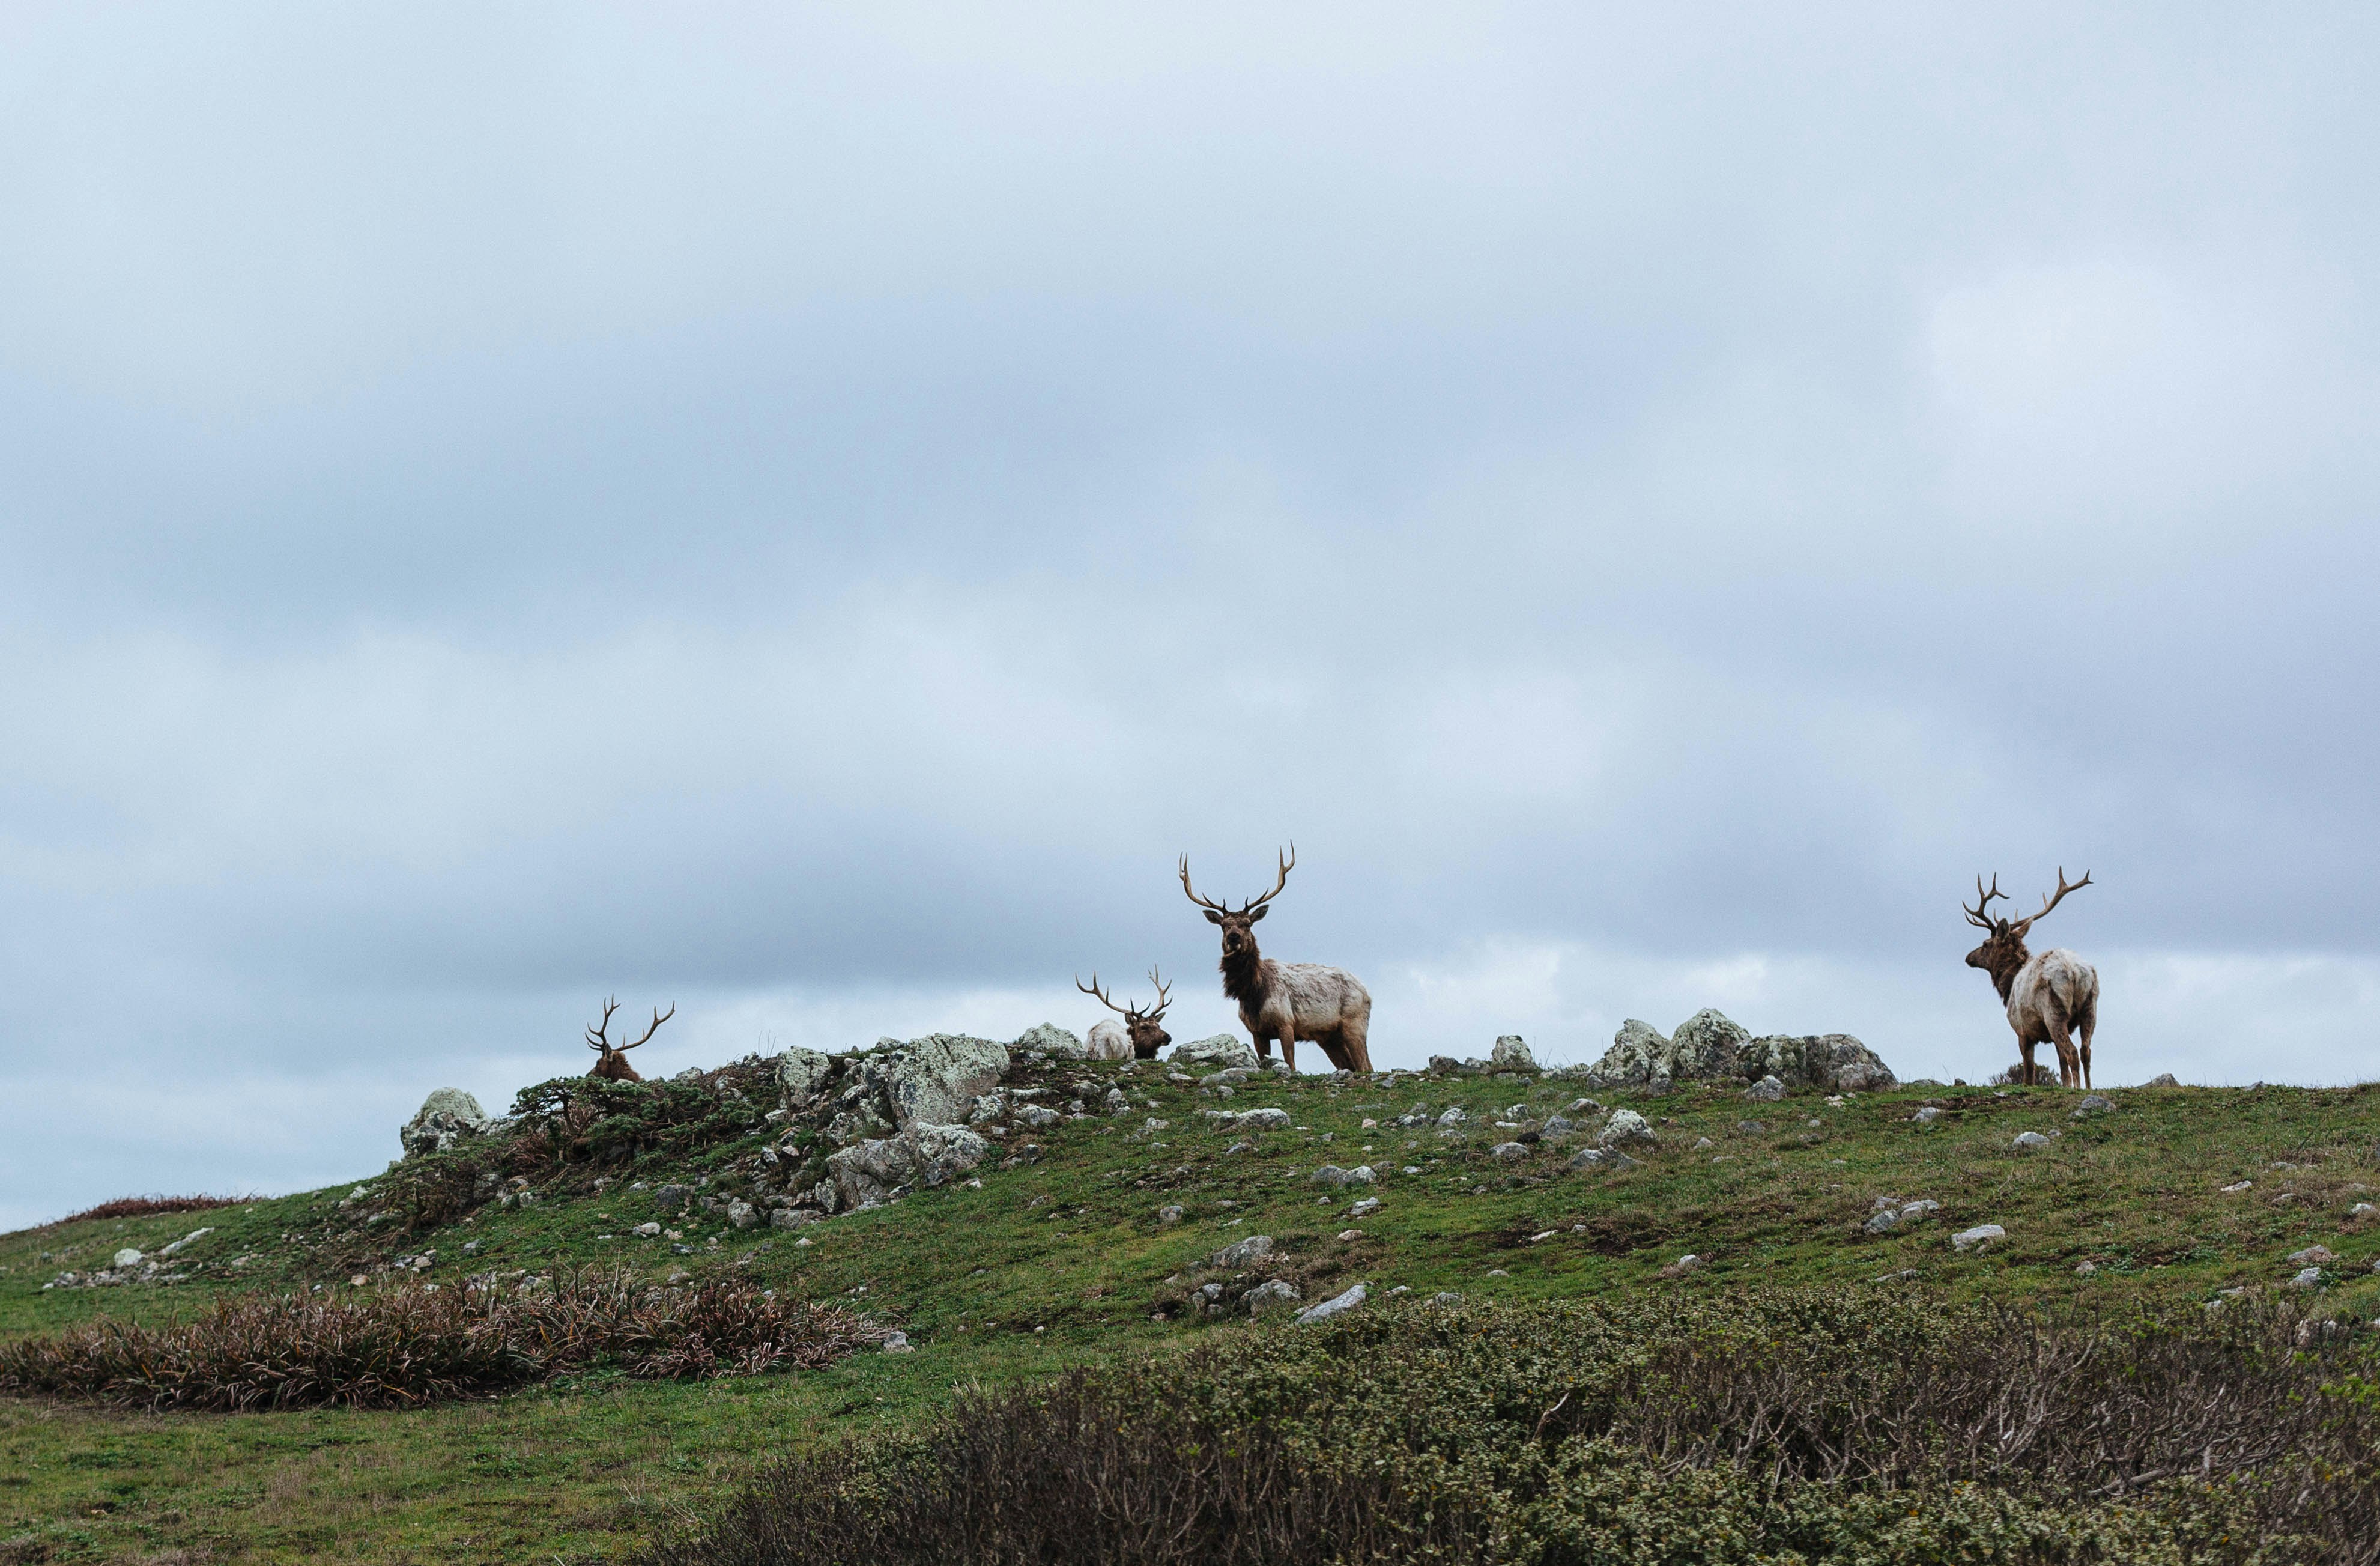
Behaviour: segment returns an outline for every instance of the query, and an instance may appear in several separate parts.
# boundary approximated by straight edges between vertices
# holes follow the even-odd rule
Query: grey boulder
[[[1744,1092],[1745,1099],[1759,1102],[1780,1102],[1786,1095],[1785,1086],[1779,1077],[1770,1074],[1762,1077]]]
[[[489,1123],[489,1118],[472,1095],[455,1087],[442,1087],[430,1094],[416,1115],[399,1130],[404,1155],[408,1158],[447,1151],[481,1133]]]
[[[1224,1269],[1242,1269],[1271,1254],[1275,1244],[1271,1236],[1263,1233],[1247,1237],[1215,1252],[1210,1258],[1213,1266]]]
[[[783,1106],[790,1111],[807,1109],[820,1099],[835,1072],[834,1058],[816,1050],[797,1047],[786,1050],[777,1059],[777,1072]]]
[[[1802,1086],[1829,1094],[1889,1090],[1899,1084],[1887,1064],[1858,1039],[1848,1035],[1831,1034],[1820,1036],[1767,1036],[1749,1040],[1736,1050],[1737,1073],[1746,1078],[1774,1074],[1790,1086]]]
[[[1538,1068],[1529,1049],[1521,1036],[1508,1035],[1498,1038],[1492,1048],[1488,1070],[1498,1073],[1517,1072],[1536,1072]]]
[[[1167,1056],[1168,1063],[1185,1068],[1222,1069],[1235,1067],[1257,1068],[1261,1062],[1252,1045],[1231,1034],[1220,1034],[1176,1045]]]
[[[1343,1293],[1299,1313],[1295,1319],[1300,1325],[1320,1322],[1360,1306],[1367,1297],[1367,1285],[1359,1282]]]
[[[1052,1023],[1045,1022],[1031,1028],[1010,1043],[1008,1047],[1013,1055],[1033,1050],[1056,1059],[1087,1059],[1087,1048],[1083,1040],[1071,1032]]]
[[[1281,1305],[1297,1301],[1302,1297],[1298,1290],[1284,1280],[1271,1280],[1250,1289],[1242,1298],[1252,1317]]]
[[[1613,1111],[1597,1135],[1597,1143],[1607,1148],[1626,1146],[1652,1147],[1658,1144],[1658,1136],[1651,1126],[1639,1112],[1626,1108]]]
[[[844,1208],[878,1205],[896,1198],[905,1188],[940,1185],[978,1166],[988,1154],[990,1143],[965,1125],[919,1123],[893,1137],[861,1141],[830,1155],[826,1166]]]

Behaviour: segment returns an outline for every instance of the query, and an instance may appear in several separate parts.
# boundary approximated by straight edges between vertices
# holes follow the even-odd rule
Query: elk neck
[[[1988,970],[2000,999],[2005,1003],[2010,1000],[2014,980],[2030,959],[2030,953],[2022,941],[2010,942],[2010,949],[1994,953],[1988,959],[1990,965]]]
[[[1225,953],[1219,964],[1226,997],[1235,1001],[1261,995],[1267,987],[1269,965],[1254,948],[1241,954]]]

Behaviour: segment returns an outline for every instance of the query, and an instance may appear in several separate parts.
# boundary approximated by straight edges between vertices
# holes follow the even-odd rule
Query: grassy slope
[[[814,1243],[686,1223],[698,1255],[680,1257],[627,1232],[653,1212],[649,1195],[619,1188],[511,1211],[490,1208],[397,1248],[438,1251],[432,1280],[481,1269],[613,1258],[656,1272],[733,1265],[813,1296],[850,1293],[909,1329],[918,1353],[865,1356],[823,1373],[681,1387],[603,1378],[428,1413],[140,1416],[0,1401],[0,1541],[31,1536],[61,1560],[292,1560],[324,1553],[357,1561],[600,1560],[622,1555],[672,1508],[702,1505],[722,1476],[777,1451],[901,1418],[960,1381],[1037,1375],[1074,1363],[1282,1326],[1151,1320],[1151,1312],[1200,1281],[1207,1253],[1248,1232],[1274,1234],[1310,1300],[1351,1281],[1521,1300],[1622,1288],[1722,1289],[1739,1281],[1858,1284],[1913,1268],[1910,1286],[2024,1298],[2280,1285],[2289,1252],[2320,1241],[2340,1256],[2327,1297],[2340,1313],[2380,1316],[2380,1225],[2347,1213],[2380,1179],[2380,1089],[2129,1089],[2112,1116],[2070,1123],[2068,1094],[1934,1091],[1952,1112],[1928,1131],[1907,1123],[1923,1092],[1756,1106],[1718,1092],[1601,1097],[1660,1118],[1664,1149],[1624,1174],[1576,1173],[1542,1153],[1518,1167],[1491,1163],[1479,1111],[1528,1099],[1540,1112],[1576,1095],[1564,1084],[1406,1079],[1393,1087],[1313,1078],[1245,1088],[1228,1107],[1287,1107],[1297,1126],[1237,1157],[1196,1115],[1216,1101],[1161,1079],[1147,1087],[1171,1128],[1136,1140],[1140,1118],[1075,1122],[1041,1135],[1046,1159],[810,1228]],[[42,1329],[91,1315],[188,1311],[217,1289],[345,1283],[327,1238],[344,1187],[206,1214],[86,1224],[0,1236],[0,1333]],[[205,1222],[217,1230],[189,1252],[218,1269],[177,1289],[40,1290],[62,1267],[99,1265],[121,1244],[151,1249]],[[1392,1169],[1359,1239],[1337,1239],[1358,1188],[1321,1201],[1306,1177],[1322,1161]],[[1935,1221],[1881,1239],[1858,1230],[1876,1193],[1943,1201]],[[1472,1135],[1359,1129],[1420,1104],[1473,1111]],[[1952,1255],[1949,1232],[1983,1221],[2007,1228],[2006,1244],[1980,1256]],[[2025,1129],[2065,1132],[2049,1152],[2020,1156],[2009,1143]],[[1675,1283],[1659,1271],[1687,1251],[1708,1262]],[[1189,1216],[1165,1227],[1157,1209],[1178,1201]]]

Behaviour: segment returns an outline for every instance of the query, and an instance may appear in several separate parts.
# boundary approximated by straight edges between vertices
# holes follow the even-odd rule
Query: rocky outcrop
[[[1051,1023],[1045,1022],[1027,1030],[1007,1047],[1014,1057],[1034,1052],[1054,1059],[1087,1059],[1086,1043],[1070,1031]]]
[[[896,1198],[911,1188],[939,1186],[975,1168],[988,1154],[990,1143],[965,1125],[919,1123],[896,1136],[858,1142],[830,1156],[825,1162],[842,1209],[880,1205]]]
[[[777,1069],[783,1107],[792,1113],[812,1107],[825,1094],[837,1068],[833,1058],[820,1051],[795,1046],[778,1057]]]
[[[1226,1069],[1235,1067],[1256,1068],[1261,1063],[1253,1046],[1232,1034],[1220,1034],[1175,1046],[1167,1058],[1169,1063],[1183,1069]]]
[[[480,1134],[489,1124],[490,1119],[471,1094],[458,1088],[442,1087],[431,1093],[416,1115],[399,1130],[404,1157],[410,1158],[447,1151]]]
[[[1493,1073],[1536,1073],[1538,1068],[1531,1051],[1521,1035],[1500,1036],[1493,1045],[1488,1068]]]
[[[1745,1028],[1714,1009],[1697,1012],[1668,1038],[1639,1019],[1628,1019],[1617,1033],[1611,1049],[1586,1073],[1587,1079],[1605,1086],[1658,1088],[1670,1081],[1756,1082],[1772,1075],[1788,1088],[1804,1088],[1828,1093],[1885,1090],[1898,1085],[1890,1069],[1858,1039],[1846,1035],[1752,1037]]]

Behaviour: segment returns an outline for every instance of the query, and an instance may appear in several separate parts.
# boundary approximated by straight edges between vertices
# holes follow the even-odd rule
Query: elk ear
[[[1269,910],[1266,905],[1259,904],[1247,916],[1251,923],[1257,922],[1264,917]]]
[[[1206,918],[1211,923],[1220,926],[1223,922],[1220,914],[1211,909],[1204,910]]]

